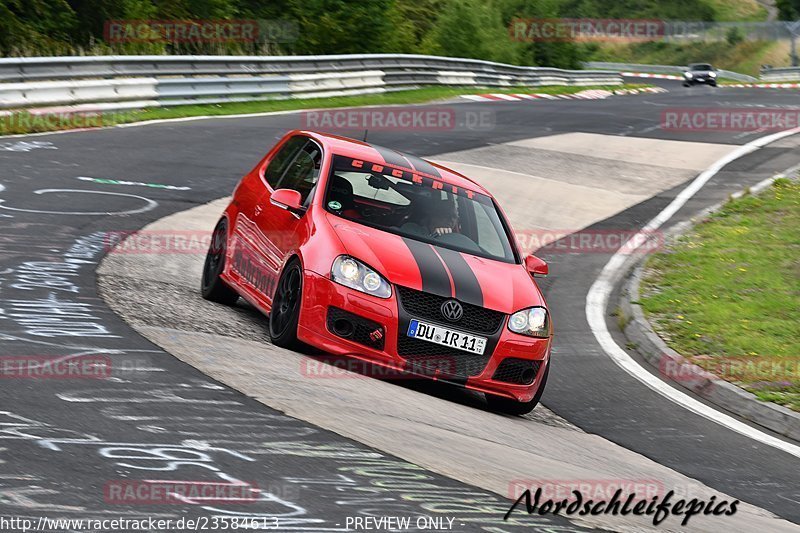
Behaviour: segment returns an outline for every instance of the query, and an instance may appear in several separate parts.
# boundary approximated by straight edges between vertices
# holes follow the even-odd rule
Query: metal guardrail
[[[603,62],[585,62],[581,64],[587,69],[604,70],[618,72],[638,72],[664,74],[681,75],[686,70],[686,66],[660,65],[619,63]],[[720,77],[737,81],[746,82],[754,82],[759,80],[755,77],[731,71],[721,69],[717,71]]]
[[[39,106],[96,104],[106,109],[133,107],[144,105],[172,105],[284,98],[335,96],[387,91],[426,85],[502,87],[556,85],[618,85],[623,82],[619,74],[596,71],[574,71],[549,68],[516,66],[479,60],[404,54],[373,54],[367,55],[293,56],[115,56],[11,58],[0,58],[0,108],[9,109]]]
[[[786,67],[784,68],[766,68],[761,71],[761,80],[770,82],[789,81],[795,81],[800,80],[800,67]]]

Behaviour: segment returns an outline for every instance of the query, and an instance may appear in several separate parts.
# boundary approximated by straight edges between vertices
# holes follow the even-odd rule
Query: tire
[[[269,332],[273,345],[294,350],[302,349],[303,343],[297,339],[297,331],[302,298],[303,276],[300,264],[297,259],[293,259],[287,265],[282,273],[278,282],[269,317]]]
[[[683,83],[683,87],[689,87],[692,85],[688,83]]]
[[[227,246],[227,220],[223,217],[218,223],[213,232],[210,246],[206,256],[201,282],[201,293],[204,299],[230,306],[234,305],[239,299],[239,295],[220,278],[220,274],[224,271]]]
[[[544,391],[549,373],[549,362],[543,375],[541,383],[533,399],[527,402],[521,402],[504,397],[487,394],[486,397],[487,403],[490,409],[497,412],[517,416],[528,414],[537,406]]]

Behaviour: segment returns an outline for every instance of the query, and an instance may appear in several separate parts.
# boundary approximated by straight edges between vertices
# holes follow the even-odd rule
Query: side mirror
[[[525,259],[525,266],[529,273],[535,277],[546,277],[549,272],[549,268],[546,262],[539,258],[534,255],[528,255]]]
[[[301,205],[302,197],[298,191],[290,189],[278,189],[271,194],[270,201],[273,205],[299,215],[305,212],[305,208]]]

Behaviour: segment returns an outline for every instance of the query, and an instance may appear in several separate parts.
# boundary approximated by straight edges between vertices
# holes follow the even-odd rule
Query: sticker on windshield
[[[328,207],[333,210],[339,210],[342,208],[342,204],[340,202],[336,201],[331,201],[329,202],[328,203]]]

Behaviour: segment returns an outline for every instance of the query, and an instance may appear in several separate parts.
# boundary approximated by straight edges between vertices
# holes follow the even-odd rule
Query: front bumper
[[[689,79],[684,77],[684,83],[693,84],[699,84],[716,85],[717,81],[716,78],[708,76],[695,76]]]
[[[398,339],[406,331],[399,325],[407,322],[408,316],[399,304],[396,289],[391,298],[384,300],[367,295],[335,283],[325,276],[306,269],[298,332],[300,340],[332,354],[351,357],[416,376],[452,383],[469,389],[510,398],[520,401],[531,401],[540,386],[550,355],[551,339],[528,338],[508,331],[504,322],[496,335],[496,343],[490,343],[493,347],[485,363],[469,375],[458,374],[426,367],[423,372],[409,358],[401,356],[398,351]],[[359,336],[361,342],[355,342],[353,338],[344,338],[332,332],[329,320],[330,307],[365,318],[365,324],[377,323],[382,329],[382,348],[377,348],[381,343],[364,342],[364,334]],[[516,376],[514,368],[528,362],[534,373],[533,382],[525,384],[510,383],[496,378]],[[446,363],[444,368],[463,368],[461,353],[453,353],[449,367]],[[431,344],[432,353],[437,353],[437,345]],[[464,359],[470,357],[469,352],[463,352]]]

